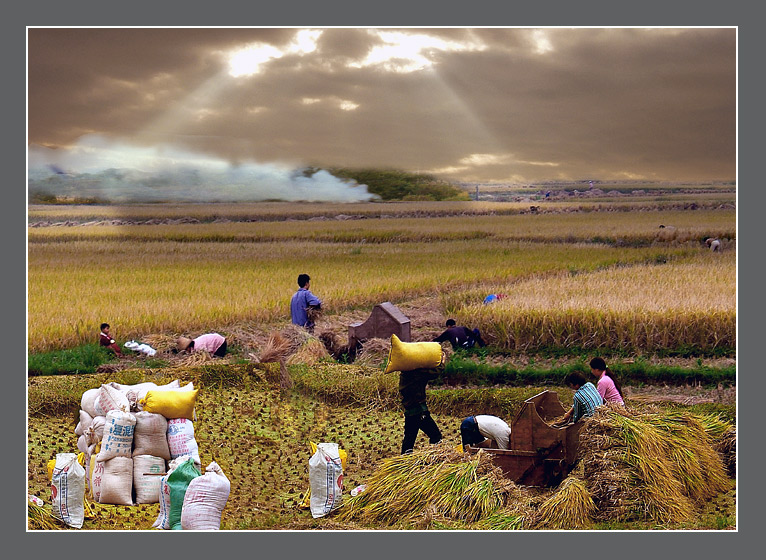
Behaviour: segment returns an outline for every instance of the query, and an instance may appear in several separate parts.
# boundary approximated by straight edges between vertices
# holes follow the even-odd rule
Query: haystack
[[[580,453],[585,481],[596,506],[595,519],[624,521],[642,519],[664,524],[690,521],[694,515],[696,506],[727,488],[726,474],[720,457],[714,447],[714,439],[705,429],[700,417],[685,411],[661,411],[649,407],[643,410],[630,410],[615,406],[603,406],[585,422],[580,437]]]
[[[412,453],[385,459],[379,468],[366,483],[367,488],[364,492],[344,502],[338,512],[338,521],[356,521],[386,526],[404,523],[421,526],[424,519],[434,519],[434,512],[438,512],[438,518],[470,523],[486,518],[498,511],[505,503],[508,493],[516,486],[504,477],[499,469],[493,465],[488,454],[481,452],[474,455],[466,454],[456,450],[453,445],[445,442]]]

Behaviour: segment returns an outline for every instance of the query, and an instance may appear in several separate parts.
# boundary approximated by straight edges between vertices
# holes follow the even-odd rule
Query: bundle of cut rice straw
[[[617,520],[648,519],[662,524],[683,522],[691,519],[695,513],[695,506],[727,488],[726,476],[720,456],[713,446],[714,439],[706,430],[699,417],[684,411],[660,411],[650,407],[642,411],[613,406],[605,406],[599,408],[586,422],[580,435],[580,453],[586,482],[597,508],[596,518]]]
[[[412,453],[385,459],[366,484],[367,488],[364,492],[346,501],[338,511],[338,519],[348,521],[355,520],[389,526],[399,523],[421,524],[423,518],[434,518],[433,512],[438,512],[438,517],[470,523],[489,517],[504,505],[508,493],[515,485],[504,477],[499,469],[493,466],[491,460],[486,453],[481,452],[471,455],[456,451],[453,445],[444,442]]]
[[[596,507],[584,481],[570,474],[564,481],[553,495],[548,498],[540,507],[535,517],[538,528],[563,529],[580,529],[588,527],[591,523]]]

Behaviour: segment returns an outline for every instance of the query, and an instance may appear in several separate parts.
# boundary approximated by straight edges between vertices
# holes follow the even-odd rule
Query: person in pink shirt
[[[197,337],[193,340],[185,337],[179,337],[177,341],[177,349],[179,353],[185,351],[190,354],[193,351],[204,350],[215,356],[223,357],[226,353],[227,349],[227,343],[225,338],[221,335],[217,333],[208,333]]]
[[[597,378],[597,390],[603,399],[605,403],[614,402],[624,406],[624,401],[619,382],[615,379],[613,374],[601,357],[595,357],[590,362],[591,373]]]

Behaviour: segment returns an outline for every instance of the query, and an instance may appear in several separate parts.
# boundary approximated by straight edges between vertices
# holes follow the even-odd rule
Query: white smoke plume
[[[340,179],[323,170],[304,176],[303,170],[272,163],[242,162],[238,164],[168,146],[138,147],[92,135],[83,138],[72,148],[52,149],[33,145],[28,148],[28,187],[30,196],[40,193],[61,197],[93,198],[113,202],[239,202],[272,200],[325,202],[357,202],[377,199],[377,195],[368,192],[367,186]]]

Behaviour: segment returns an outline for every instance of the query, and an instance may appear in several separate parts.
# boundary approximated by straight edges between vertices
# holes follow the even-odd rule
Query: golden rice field
[[[556,317],[554,332],[575,321],[582,332],[611,322],[597,319],[603,315],[646,332],[645,322],[673,315],[672,311],[657,312],[656,306],[686,300],[685,314],[698,316],[703,329],[712,320],[721,340],[730,341],[734,316],[736,214],[732,209],[686,211],[592,212],[310,221],[267,221],[166,225],[42,227],[28,228],[28,351],[37,352],[93,342],[99,322],[108,321],[122,341],[153,334],[200,332],[244,324],[260,326],[289,322],[289,300],[296,287],[297,274],[308,272],[312,277],[312,290],[322,298],[327,313],[337,314],[387,301],[397,303],[428,295],[442,310],[478,324],[503,348],[534,347],[526,338],[522,343],[509,329],[537,329],[546,318]],[[705,298],[689,299],[692,293],[702,293],[714,270],[720,270],[723,301],[713,311]],[[513,294],[513,303],[487,310],[470,304],[497,290]],[[367,204],[381,214],[430,208],[436,203]],[[700,241],[709,235],[721,236],[727,251],[719,255],[709,255]],[[618,265],[633,265],[599,289],[593,279],[609,279],[602,272]],[[177,215],[177,206],[151,205],[154,217]],[[115,211],[114,207],[76,207],[65,211],[101,212],[100,217]],[[659,223],[676,226],[671,238],[658,239]],[[208,205],[207,212],[235,212],[231,205]],[[293,204],[296,215],[323,205]],[[257,212],[283,212],[287,205],[275,204]],[[621,335],[621,341],[643,344],[641,337]],[[356,205],[340,206],[346,214],[357,214]],[[566,302],[581,300],[577,314]],[[675,327],[673,322],[660,325],[661,332]],[[643,297],[651,286],[657,297]],[[584,274],[601,271],[592,278]]]
[[[545,346],[596,348],[602,347],[642,349],[649,351],[686,345],[712,349],[722,346],[733,348],[736,344],[736,254],[705,254],[682,258],[672,263],[617,267],[580,274],[570,272],[546,277],[536,277],[498,286],[496,290],[507,297],[487,307],[481,303],[484,293],[476,291],[447,296],[446,309],[463,323],[478,327],[494,344],[509,350],[532,350]]]
[[[379,243],[476,239],[486,239],[551,242],[568,242],[602,240],[618,241],[626,245],[649,244],[665,235],[668,241],[683,242],[699,242],[709,236],[736,239],[735,210],[715,210],[644,212],[568,212],[560,213],[447,216],[351,220],[226,222],[220,223],[156,225],[47,227],[29,228],[28,243],[109,240],[128,243],[167,240],[186,242],[260,242],[301,240],[340,243]],[[674,230],[660,230],[659,225],[674,226]]]

